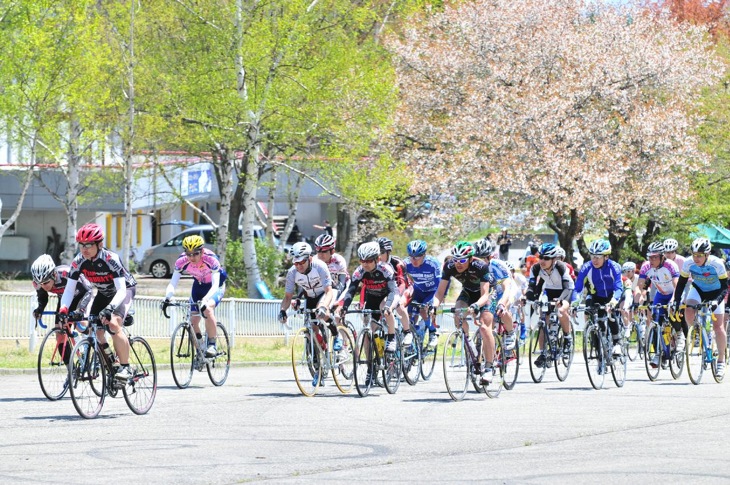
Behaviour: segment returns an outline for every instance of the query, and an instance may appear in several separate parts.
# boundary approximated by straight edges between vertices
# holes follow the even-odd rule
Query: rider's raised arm
[[[166,293],[165,298],[170,299],[174,295],[175,289],[179,281],[181,276],[181,271],[176,268],[166,289]]]

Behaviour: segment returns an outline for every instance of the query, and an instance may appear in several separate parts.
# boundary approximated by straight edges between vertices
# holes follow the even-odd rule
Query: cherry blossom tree
[[[672,208],[691,195],[689,181],[692,174],[708,165],[694,132],[701,120],[693,111],[701,88],[718,80],[723,68],[712,53],[704,28],[674,22],[667,17],[569,0],[479,1],[454,3],[414,19],[410,28],[388,42],[395,55],[401,102],[397,116],[398,151],[408,162],[421,190],[454,195],[465,219],[492,220],[514,213],[546,218],[565,248],[582,235],[588,224],[605,225],[609,219],[630,219],[642,207]]]

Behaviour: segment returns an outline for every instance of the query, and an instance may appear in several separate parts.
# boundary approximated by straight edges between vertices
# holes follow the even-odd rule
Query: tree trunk
[[[356,245],[358,240],[358,221],[361,210],[354,206],[347,206],[346,209],[348,220],[349,231],[346,239],[347,241],[345,248],[343,252],[343,256],[349,266],[351,260],[357,249]]]
[[[632,230],[632,226],[628,221],[609,219],[609,241],[612,247],[612,258],[615,261],[621,261],[621,253],[628,238]]]
[[[221,145],[216,145],[215,152],[219,162],[215,164],[216,175],[218,178],[220,197],[220,213],[219,222],[216,233],[215,251],[219,258],[221,265],[225,264],[227,242],[230,232],[238,233],[238,220],[232,225],[230,218],[233,195],[233,180],[234,164],[232,158],[233,155],[228,147]]]
[[[296,223],[298,202],[301,194],[301,188],[304,178],[298,174],[291,172],[289,174],[288,201],[288,217],[285,226],[280,235],[280,249],[284,247]],[[292,176],[294,179],[294,187],[292,187]]]
[[[246,270],[248,294],[250,298],[258,298],[261,296],[255,285],[262,279],[257,262],[257,255],[254,240],[253,230],[255,218],[256,193],[258,176],[258,169],[257,165],[258,151],[257,145],[253,145],[253,149],[245,160],[241,171],[243,190],[243,198],[242,238],[244,265]]]
[[[573,263],[573,242],[582,233],[584,226],[584,220],[582,215],[575,209],[571,209],[569,214],[558,212],[551,212],[552,220],[548,222],[548,226],[557,233],[560,245],[566,252],[568,262]],[[581,249],[579,243],[579,250],[585,260],[586,256]]]
[[[78,118],[72,115],[70,129],[70,138],[68,154],[67,176],[67,188],[63,203],[67,219],[66,224],[66,237],[63,251],[61,255],[61,263],[66,264],[70,264],[75,255],[75,235],[78,223],[78,197],[80,181],[80,165],[81,161],[80,150],[80,146],[81,127]]]

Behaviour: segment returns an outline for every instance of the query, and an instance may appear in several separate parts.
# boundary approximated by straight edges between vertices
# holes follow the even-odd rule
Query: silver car
[[[145,251],[140,267],[141,273],[146,271],[156,278],[166,278],[171,277],[175,262],[183,251],[182,242],[185,237],[198,234],[204,238],[206,248],[213,250],[213,242],[215,235],[215,229],[210,225],[200,225],[189,228],[178,234],[166,242],[152,247]]]

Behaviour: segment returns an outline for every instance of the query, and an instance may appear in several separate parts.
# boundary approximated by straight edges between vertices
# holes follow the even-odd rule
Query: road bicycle
[[[686,305],[697,310],[694,324],[689,331],[687,342],[686,360],[688,373],[690,380],[693,384],[698,385],[702,378],[704,370],[709,367],[716,382],[721,384],[724,376],[718,376],[717,371],[717,365],[719,353],[716,336],[713,326],[713,322],[716,318],[710,307],[710,302],[704,302],[698,305]],[[726,347],[725,358],[725,362],[727,362],[728,352]]]
[[[79,340],[73,348],[68,373],[70,394],[75,408],[80,415],[87,419],[95,418],[100,413],[107,395],[116,397],[120,389],[128,406],[136,414],[146,414],[150,409],[155,399],[157,388],[157,376],[155,360],[150,345],[141,337],[128,337],[130,347],[129,362],[131,377],[125,382],[121,382],[114,377],[119,367],[109,346],[109,353],[103,352],[96,333],[100,331],[109,331],[108,325],[103,324],[95,314],[80,318],[88,321],[89,335]],[[134,322],[129,315],[125,320],[123,330],[127,334],[126,328]],[[69,321],[78,321],[70,318]]]
[[[617,356],[612,356],[613,338],[608,321],[608,313],[612,311],[607,305],[594,304],[588,307],[579,306],[579,311],[585,311],[586,325],[583,336],[583,352],[589,379],[594,389],[601,389],[604,384],[605,376],[610,368],[613,379],[617,387],[622,387],[625,382],[628,359],[623,352],[624,348],[621,345],[621,354]],[[619,325],[621,325],[619,312],[613,310],[613,317],[619,320]],[[600,311],[602,315],[598,316]]]
[[[168,307],[181,308],[183,313],[182,322],[178,324],[172,334],[170,344],[170,352],[171,370],[175,384],[181,389],[187,388],[191,382],[194,369],[201,373],[206,368],[210,381],[216,386],[222,386],[226,381],[229,373],[231,356],[229,336],[225,326],[220,322],[216,322],[216,355],[208,358],[205,353],[206,349],[207,337],[204,333],[200,342],[196,336],[190,320],[193,302],[185,301],[183,302],[163,302],[161,308],[165,318],[170,318],[167,312]],[[198,309],[203,303],[198,302]],[[201,321],[201,327],[205,322]]]
[[[347,314],[363,314],[363,327],[357,339],[354,362],[355,384],[358,394],[362,397],[367,396],[376,380],[377,374],[381,374],[381,382],[389,394],[394,394],[399,389],[403,365],[402,333],[395,331],[396,347],[395,352],[385,352],[385,343],[388,330],[385,318],[380,310],[361,309],[363,310],[347,310]],[[380,314],[380,318],[375,320],[371,317]],[[371,322],[375,323],[375,328],[371,329]]]
[[[443,364],[444,378],[447,390],[451,398],[456,401],[463,400],[470,381],[476,391],[485,393],[491,398],[498,397],[503,387],[505,371],[504,367],[505,357],[501,337],[494,331],[495,347],[495,353],[493,365],[494,373],[493,378],[487,386],[483,386],[480,382],[481,372],[481,341],[478,346],[469,336],[468,332],[463,329],[470,321],[475,321],[474,316],[468,314],[469,308],[454,308],[440,312],[457,314],[458,322],[457,328],[448,335],[444,348],[443,357]]]
[[[570,340],[572,344],[566,349],[566,336],[559,321],[555,302],[550,302],[544,299],[532,303],[533,311],[539,312],[537,326],[530,331],[529,338],[529,366],[531,377],[535,383],[540,383],[543,379],[547,369],[554,366],[556,375],[559,381],[564,381],[568,375],[573,362],[575,343],[575,333],[571,324]],[[537,365],[537,360],[542,356],[542,367]]]
[[[338,389],[344,394],[349,393],[352,388],[354,379],[354,346],[350,331],[345,325],[337,325],[338,334],[342,339],[342,347],[339,351],[334,351],[334,337],[330,333],[328,325],[323,325],[317,318],[317,310],[300,308],[293,313],[304,316],[304,325],[298,330],[293,339],[291,356],[292,360],[292,367],[296,383],[302,394],[308,397],[314,396],[319,388],[323,386],[326,378],[331,374]]]
[[[625,349],[625,353],[630,361],[635,361],[638,357],[645,358],[645,335],[647,323],[646,310],[648,306],[639,306],[634,312],[632,321],[626,331],[626,337],[624,341]]]
[[[520,362],[520,351],[519,324],[513,322],[513,330],[515,333],[515,348],[512,350],[505,350],[500,359],[500,365],[503,370],[503,385],[506,390],[512,390],[516,383],[519,372]],[[495,316],[495,320],[493,326],[495,335],[499,336],[499,339],[502,344],[505,340],[507,332],[508,333],[500,316]],[[479,345],[481,345],[481,336],[479,333]]]
[[[72,349],[75,345],[79,333],[64,324],[61,328],[55,326],[47,332],[40,345],[37,363],[37,373],[41,390],[47,399],[54,401],[62,398],[68,392],[68,364],[70,360]],[[36,322],[36,327],[47,328],[40,318]],[[44,311],[41,315],[56,315],[56,311]]]
[[[425,381],[430,379],[434,370],[438,352],[438,339],[435,347],[429,347],[429,340],[427,337],[427,327],[426,323],[421,317],[421,309],[430,310],[431,306],[427,304],[412,302],[408,305],[409,319],[414,339],[413,345],[418,351],[419,358],[420,362],[419,366],[421,378]],[[409,374],[408,370],[404,368],[404,372],[407,380]],[[407,353],[404,357],[404,362],[406,362]],[[418,376],[415,376],[415,380],[418,381]],[[412,349],[410,353],[415,353]],[[436,318],[432,316],[429,318]]]
[[[673,379],[678,379],[682,374],[685,361],[684,351],[680,352],[676,351],[676,339],[679,333],[673,329],[666,311],[668,305],[647,305],[648,310],[654,313],[661,311],[658,323],[655,318],[646,330],[645,343],[645,367],[650,381],[654,381],[657,379],[661,369],[668,366]],[[656,367],[651,366],[656,360]]]

